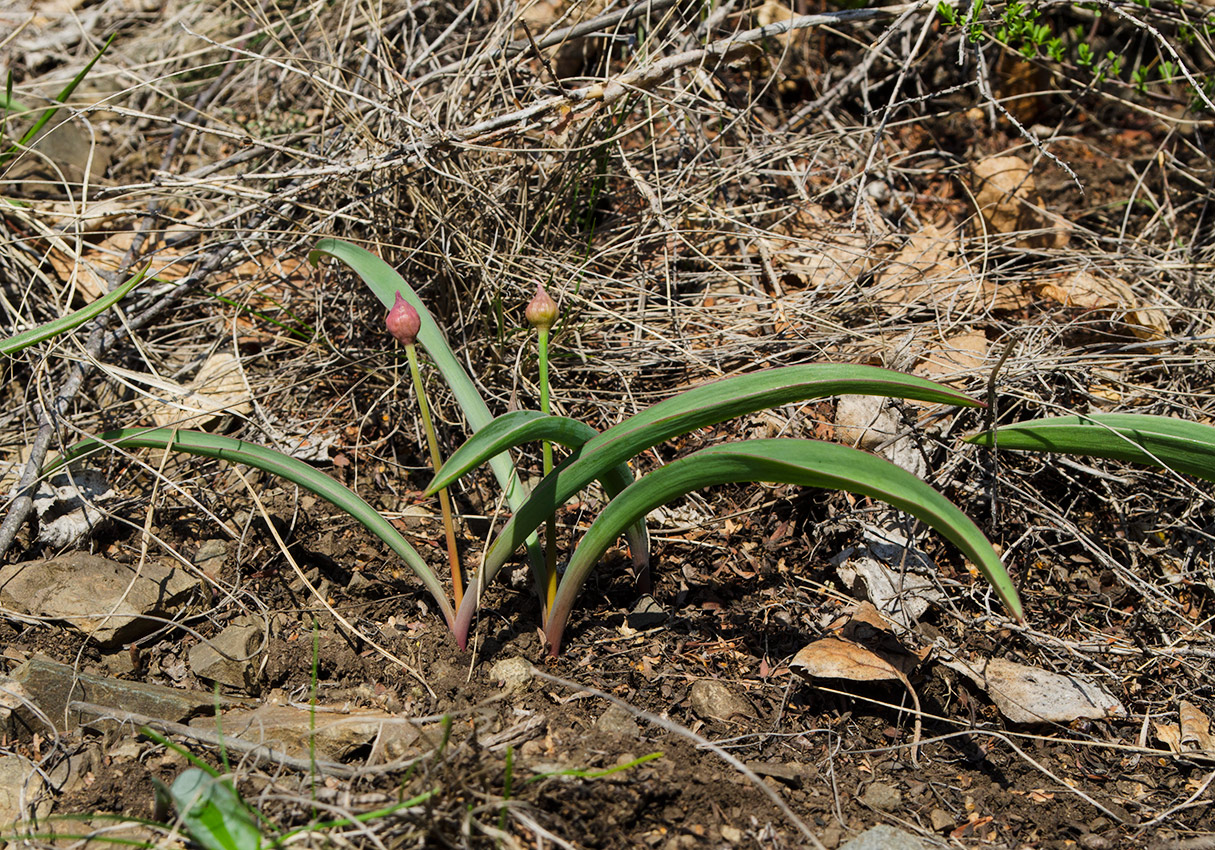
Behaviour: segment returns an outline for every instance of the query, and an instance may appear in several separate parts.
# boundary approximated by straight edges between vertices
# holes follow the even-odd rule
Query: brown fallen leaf
[[[1144,306],[1129,285],[1122,279],[1111,277],[1100,277],[1088,271],[1077,271],[1069,274],[1040,281],[1036,287],[1038,294],[1066,306],[1090,310],[1109,310],[1115,313],[1114,319],[1125,323],[1136,337],[1145,340],[1158,340],[1166,338],[1170,332],[1167,316],[1158,308]]]
[[[804,646],[793,658],[790,667],[805,676],[812,678],[827,678],[854,681],[904,681],[905,676],[888,661],[869,650],[854,643],[836,638],[824,638]]]
[[[972,185],[978,210],[989,234],[1021,234],[1015,241],[1016,246],[1035,248],[1064,248],[1070,240],[1070,225],[1065,221],[1047,212],[1037,191],[1029,165],[1016,156],[998,156],[987,158],[972,167]]]
[[[997,658],[979,660],[975,662],[947,661],[945,665],[964,674],[986,692],[1004,716],[1014,723],[1030,724],[1048,722],[1066,723],[1078,719],[1101,719],[1114,716],[1123,717],[1127,714],[1121,703],[1096,683],[1085,677],[1066,675]]]

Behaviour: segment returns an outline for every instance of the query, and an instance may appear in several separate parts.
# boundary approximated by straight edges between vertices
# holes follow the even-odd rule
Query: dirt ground
[[[81,847],[100,841],[170,847],[193,841],[162,791],[191,766],[182,750],[230,775],[270,843],[371,847],[838,847],[883,823],[917,847],[1200,849],[1215,846],[1215,677],[1213,507],[1209,484],[1164,470],[974,448],[960,441],[988,425],[1068,412],[1136,411],[1213,422],[1215,251],[1210,57],[1215,8],[1194,2],[975,7],[975,23],[951,26],[931,8],[818,3],[442,3],[330,4],[23,0],[0,12],[0,59],[13,87],[1,135],[24,154],[0,158],[0,312],[6,336],[79,307],[151,261],[157,276],[106,317],[10,358],[0,430],[10,496],[0,538],[8,564],[84,550],[130,566],[151,559],[190,572],[207,591],[136,639],[110,647],[39,611],[0,609],[1,674],[46,657],[86,674],[301,712],[307,720],[372,712],[411,722],[400,750],[386,756],[374,735],[332,755],[260,760],[229,720],[157,725],[174,747],[117,714],[34,734],[3,724],[0,753],[46,781],[25,798],[0,774],[0,823],[14,846]],[[382,304],[347,268],[307,257],[322,237],[346,238],[385,258],[419,292],[494,413],[539,407],[534,348],[522,309],[541,282],[561,304],[553,341],[553,410],[603,429],[696,383],[810,361],[878,365],[939,380],[991,405],[984,411],[815,398],[694,431],[634,458],[636,475],[725,440],[797,436],[861,445],[921,476],[957,504],[999,548],[1025,605],[1025,623],[1014,621],[956,547],[867,497],[781,485],[727,485],[689,495],[651,514],[653,590],[638,589],[625,546],[610,550],[579,596],[559,657],[550,657],[522,554],[486,593],[468,650],[459,650],[435,603],[401,560],[345,512],[273,475],[207,458],[147,450],[108,452],[90,461],[108,487],[82,535],[61,539],[16,485],[62,446],[111,429],[152,425],[203,429],[292,454],[360,494],[444,576],[448,559],[436,501],[422,496],[432,471],[403,353],[384,332]],[[1109,710],[1044,723],[1010,717],[988,683],[962,669],[1006,661],[1101,692]],[[843,636],[910,659],[905,680],[809,676],[799,654],[816,641]],[[479,471],[453,491],[464,568],[470,573],[506,511],[492,477]],[[248,621],[264,636],[235,686],[202,675],[193,649]],[[427,390],[447,454],[467,437],[461,406],[424,357]],[[113,34],[115,38],[40,140],[21,135]],[[594,490],[558,513],[560,548],[568,553],[603,504]],[[1062,53],[1025,60],[1010,26],[1048,23]],[[885,597],[847,569],[868,556],[896,585]],[[540,480],[539,448],[516,454],[525,479]]]

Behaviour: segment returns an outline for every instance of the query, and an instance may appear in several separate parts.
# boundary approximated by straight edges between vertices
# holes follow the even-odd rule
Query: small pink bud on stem
[[[557,306],[542,284],[538,284],[536,293],[526,309],[525,315],[529,323],[535,328],[547,330],[553,326],[557,317]]]
[[[386,318],[386,324],[389,331],[398,341],[407,346],[414,345],[420,328],[420,317],[416,309],[411,305],[397,291],[394,305],[390,310]]]

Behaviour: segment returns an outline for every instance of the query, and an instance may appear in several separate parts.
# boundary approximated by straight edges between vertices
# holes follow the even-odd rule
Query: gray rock
[[[209,576],[217,576],[225,563],[230,553],[229,542],[223,539],[212,538],[203,541],[193,559],[193,563]]]
[[[641,630],[661,625],[667,618],[667,613],[664,608],[655,601],[651,595],[645,595],[637,602],[627,617],[627,623],[630,628]]]
[[[15,823],[26,820],[32,816],[43,817],[48,813],[52,800],[49,794],[42,794],[44,782],[34,765],[20,756],[0,756],[0,831],[11,835]]]
[[[842,846],[839,850],[930,850],[936,845],[930,845],[923,842],[918,838],[888,825],[878,825],[867,830],[863,833]]]
[[[518,689],[530,682],[534,676],[533,669],[531,663],[522,657],[512,657],[496,661],[489,670],[490,679],[501,683],[508,692]]]
[[[266,704],[252,710],[237,709],[223,713],[220,725],[224,736],[237,738],[247,743],[264,745],[293,758],[310,759],[310,742],[314,742],[316,758],[339,763],[359,750],[371,746],[368,764],[390,761],[421,752],[417,744],[421,736],[419,728],[409,720],[375,709],[361,709],[341,714],[332,707],[319,706],[315,712],[307,708]],[[191,722],[192,726],[214,731],[216,725],[213,719],[200,718]]]
[[[730,690],[724,683],[715,679],[702,679],[693,684],[689,697],[690,706],[693,712],[702,719],[728,721],[738,717],[752,717],[754,712],[750,703]]]
[[[942,832],[954,828],[956,824],[956,820],[953,815],[940,808],[934,808],[930,814],[930,821],[932,828],[935,832]]]
[[[197,676],[254,694],[257,689],[256,681],[260,657],[257,653],[263,641],[264,630],[257,622],[241,618],[220,632],[214,639],[191,647],[188,654],[189,667]]]
[[[902,807],[903,800],[900,791],[889,785],[877,781],[868,786],[860,798],[862,803],[881,812],[892,813]]]
[[[619,736],[623,738],[635,739],[640,737],[641,729],[634,717],[627,709],[615,704],[611,704],[598,719],[595,724],[596,730],[602,733]]]
[[[18,563],[0,569],[0,604],[25,614],[59,620],[86,634],[103,646],[113,646],[130,642],[163,627],[163,619],[170,619],[197,597],[200,581],[182,570],[153,561],[145,562],[140,569],[97,556],[77,552],[47,560]]]
[[[14,709],[12,722],[19,726],[19,735],[27,740],[32,733],[47,734],[47,721],[61,731],[68,731],[83,721],[93,727],[117,724],[113,718],[99,722],[96,718],[106,718],[107,707],[158,719],[181,722],[199,714],[213,714],[217,701],[213,694],[187,691],[151,684],[92,675],[78,671],[71,666],[35,657],[15,668],[9,676],[27,693],[29,703]],[[69,701],[101,706],[99,711],[68,710]],[[219,698],[219,705],[233,705],[235,700]]]

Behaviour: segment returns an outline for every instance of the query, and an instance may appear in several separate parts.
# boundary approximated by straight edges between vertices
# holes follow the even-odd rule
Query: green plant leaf
[[[569,563],[545,628],[553,655],[559,651],[562,634],[575,597],[604,552],[613,544],[623,527],[656,508],[701,488],[726,483],[749,482],[782,483],[842,490],[879,499],[918,518],[951,540],[974,562],[1014,618],[1024,619],[1017,592],[994,549],[974,523],[944,496],[917,477],[882,458],[849,447],[814,440],[772,439],[723,444],[703,449],[667,465],[638,480],[607,505],[586,532]]]
[[[1215,482],[1215,427],[1173,418],[1146,414],[1094,414],[1082,416],[1052,417],[1005,426],[968,437],[967,442],[977,445],[1017,450],[1048,452],[1113,459],[1171,469]]]
[[[129,280],[109,293],[80,309],[60,318],[0,341],[0,354],[11,355],[31,346],[64,333],[98,315],[120,300],[142,281],[151,266],[147,266]]]
[[[212,776],[196,768],[188,768],[175,780],[169,791],[189,835],[207,850],[259,850],[263,840],[256,820],[228,780]]]
[[[488,425],[493,418],[476,385],[464,370],[424,303],[398,273],[379,257],[353,244],[337,239],[321,239],[309,256],[309,262],[315,266],[322,255],[340,260],[351,268],[377,296],[387,309],[394,305],[397,292],[417,310],[421,321],[417,341],[423,347],[451,390],[472,431],[476,432]],[[490,461],[491,468],[512,510],[516,510],[526,500],[526,492],[518,478],[511,457],[501,454]],[[534,531],[526,539],[533,575],[544,576],[544,558]]]
[[[23,135],[19,141],[15,143],[0,155],[0,166],[5,165],[19,153],[22,148],[30,143],[59,110],[59,106],[46,108],[37,120]],[[87,76],[117,36],[117,32],[110,36],[93,57],[57,95],[54,99],[59,104],[64,103]]]
[[[86,454],[105,448],[145,448],[166,449],[243,464],[280,476],[326,500],[353,517],[384,542],[407,563],[432,595],[450,626],[454,624],[453,610],[441,582],[426,562],[386,519],[358,495],[322,472],[297,459],[275,450],[220,435],[197,431],[161,428],[157,429],[124,429],[104,433],[95,438],[87,438],[75,444],[45,469],[47,473]]]
[[[538,411],[519,410],[500,416],[476,433],[449,457],[426,490],[426,495],[433,495],[440,490],[451,486],[464,475],[488,460],[510,449],[527,443],[548,440],[574,450],[580,449],[585,443],[599,435],[598,431],[578,420],[565,417],[546,415]],[[609,500],[633,483],[633,475],[627,464],[621,463],[603,472],[599,479]],[[627,533],[635,568],[642,569],[648,561],[649,541],[644,521],[631,525]]]
[[[705,384],[650,407],[594,437],[541,481],[526,503],[519,507],[484,555],[482,567],[457,613],[455,632],[458,643],[465,641],[478,598],[523,540],[561,504],[607,470],[656,445],[684,433],[772,407],[842,394],[861,394],[906,398],[953,405],[982,406],[979,402],[955,390],[924,379],[875,367],[837,364],[817,364],[776,368]]]

